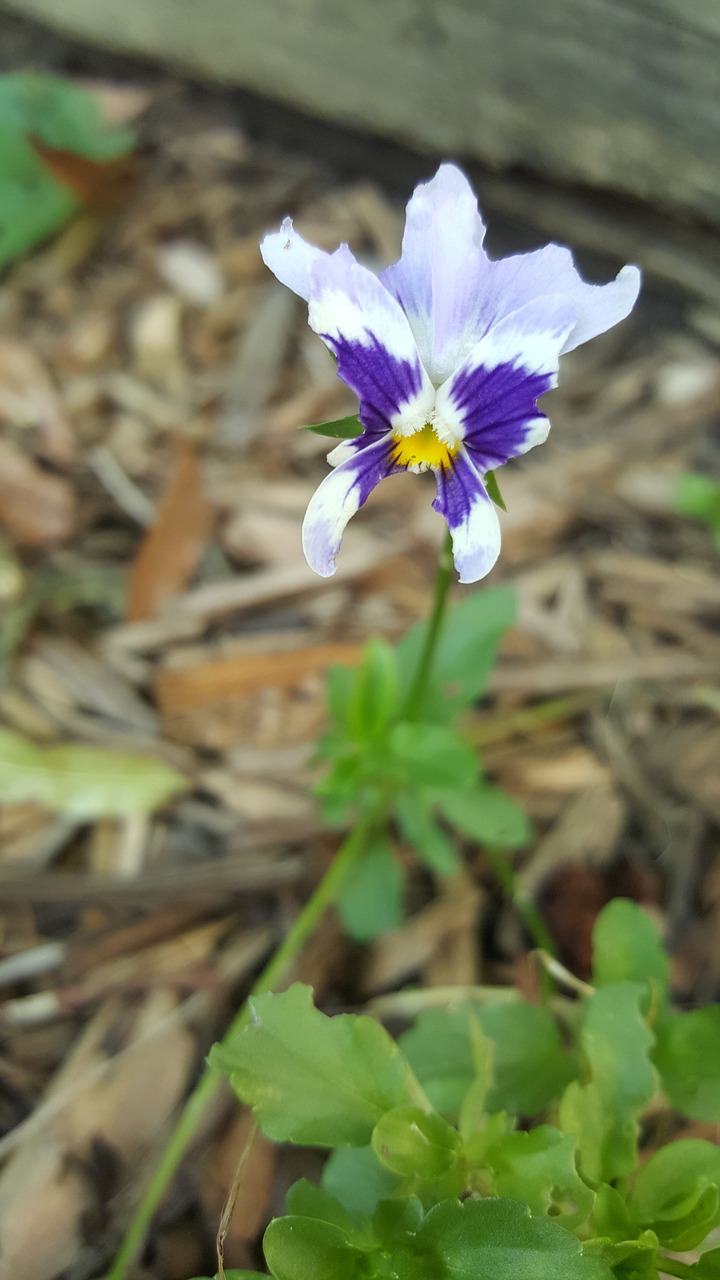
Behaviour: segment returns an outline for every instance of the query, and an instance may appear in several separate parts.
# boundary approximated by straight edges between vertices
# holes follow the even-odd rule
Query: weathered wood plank
[[[478,158],[501,169],[520,165],[565,180],[609,187],[720,222],[720,4],[711,0],[421,0],[122,0],[4,0],[4,8],[49,22],[57,28],[119,50],[145,54],[191,72],[257,91],[324,117],[400,139],[433,152]]]

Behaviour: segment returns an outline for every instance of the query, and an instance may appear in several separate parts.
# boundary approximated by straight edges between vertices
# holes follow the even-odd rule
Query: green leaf
[[[575,1071],[574,1059],[564,1048],[559,1031],[550,1013],[518,999],[494,1005],[446,1010],[430,1010],[421,1015],[412,1029],[400,1037],[400,1045],[434,1107],[449,1118],[455,1116],[476,1073],[470,1021],[475,1018],[491,1046],[491,1083],[486,1102],[487,1111],[503,1111],[528,1116],[535,1116],[558,1097]]]
[[[720,1007],[713,1005],[700,1010],[677,1014],[668,1014],[659,1019],[655,1029],[657,1040],[653,1058],[661,1077],[662,1086],[672,1106],[687,1116],[712,1123],[720,1120]]]
[[[402,722],[395,725],[391,732],[389,742],[391,754],[412,785],[417,788],[462,786],[472,781],[478,772],[479,766],[475,752],[456,731],[447,726],[413,722]]]
[[[630,1215],[626,1198],[608,1184],[602,1183],[596,1190],[592,1216],[594,1230],[598,1236],[605,1237],[614,1242],[625,1241],[638,1230],[638,1224]]]
[[[343,883],[338,894],[337,903],[346,932],[356,941],[367,942],[400,925],[404,919],[404,895],[405,879],[403,869],[388,840],[378,836],[355,863]]]
[[[228,1044],[216,1045],[209,1056],[212,1065],[228,1075],[239,1098],[251,1106],[265,1134],[274,1140],[321,1146],[366,1145],[381,1114],[409,1100],[407,1063],[398,1047],[381,1026],[368,1016],[342,1015],[328,1018],[313,1006],[311,988],[296,982],[285,993],[260,995],[250,1000],[251,1022]]]
[[[290,1187],[286,1199],[286,1207],[288,1215],[314,1219],[318,1221],[333,1224],[343,1230],[351,1244],[363,1249],[372,1248],[374,1243],[369,1214],[363,1212],[349,1209],[323,1187],[319,1187],[305,1179],[301,1179]]]
[[[346,1233],[338,1226],[306,1217],[288,1216],[275,1219],[269,1224],[263,1239],[263,1249],[268,1266],[276,1280],[351,1280],[358,1275],[363,1252],[351,1245]]]
[[[69,190],[55,181],[31,146],[28,136],[34,134],[49,146],[70,151],[93,160],[104,161],[126,153],[134,145],[134,135],[128,130],[108,127],[103,120],[98,102],[91,93],[56,76],[25,72],[0,76],[0,266],[41,241],[63,223],[77,207],[77,200]]]
[[[507,508],[501,493],[496,474],[492,469],[485,474],[484,481],[488,495],[495,504],[506,513]]]
[[[714,1248],[703,1253],[699,1259],[690,1269],[690,1274],[694,1280],[720,1280],[720,1248]]]
[[[473,788],[437,791],[432,795],[447,820],[466,836],[481,843],[514,849],[525,846],[531,838],[531,827],[527,816],[519,805],[504,792],[487,784]]]
[[[375,737],[386,730],[399,705],[399,684],[395,651],[387,642],[379,638],[373,638],[365,646],[361,663],[354,673],[354,678],[347,705],[347,724],[352,737],[361,742]]]
[[[412,1256],[393,1258],[399,1280],[497,1280],[585,1280],[610,1280],[611,1272],[600,1259],[584,1255],[579,1241],[557,1224],[545,1218],[532,1218],[527,1205],[504,1199],[470,1200],[461,1203],[450,1200],[442,1202],[428,1213],[414,1240]]]
[[[593,1191],[580,1179],[575,1162],[575,1139],[570,1135],[565,1135],[552,1126],[544,1125],[529,1131],[521,1131],[507,1134],[488,1152],[487,1163],[493,1174],[494,1190],[497,1195],[522,1200],[528,1204],[533,1213],[564,1212],[564,1226],[577,1225],[588,1215],[593,1202]]]
[[[438,875],[451,875],[457,870],[460,862],[459,854],[452,841],[433,819],[428,805],[424,804],[422,795],[407,793],[398,797],[395,807],[395,814],[404,837],[413,847],[419,859]]]
[[[628,1209],[642,1225],[653,1228],[663,1246],[679,1252],[697,1247],[720,1221],[720,1148],[699,1138],[674,1141],[653,1154],[639,1170],[633,1182]]]
[[[594,985],[601,987],[623,981],[652,983],[664,1004],[668,975],[668,958],[661,944],[656,925],[647,913],[635,903],[619,897],[611,902],[600,912],[593,931],[593,965]]]
[[[69,150],[97,161],[108,160],[127,153],[135,143],[134,131],[109,125],[104,121],[98,100],[91,92],[61,77],[39,72],[20,72],[0,76],[0,119],[5,127],[21,134],[35,133],[50,147]]]
[[[349,1210],[371,1215],[380,1202],[392,1196],[399,1187],[401,1179],[380,1163],[371,1146],[357,1148],[341,1147],[332,1152],[323,1169],[322,1182],[323,1188]]]
[[[401,1106],[390,1111],[380,1118],[373,1132],[372,1146],[379,1160],[394,1173],[427,1180],[439,1177],[456,1163],[460,1139],[457,1131],[437,1114],[425,1112],[415,1106]]]
[[[373,1215],[372,1226],[379,1244],[387,1251],[391,1251],[408,1242],[409,1238],[415,1235],[423,1219],[423,1206],[418,1197],[411,1195],[380,1201]]]
[[[720,480],[700,473],[687,473],[679,478],[676,496],[677,508],[680,513],[702,521],[708,525],[720,546]]]
[[[307,425],[302,428],[315,434],[334,438],[345,439],[355,438],[364,430],[357,415],[351,415],[341,419],[324,422],[319,424]]]
[[[562,1100],[560,1110],[561,1129],[578,1137],[580,1171],[592,1182],[611,1182],[617,1177],[629,1175],[635,1169],[639,1114],[651,1099],[656,1089],[656,1076],[648,1055],[654,1039],[640,1011],[646,992],[640,984],[622,982],[600,989],[586,1001],[580,1042],[592,1076],[589,1084],[571,1083]]]
[[[85,819],[155,810],[189,784],[184,777],[160,761],[150,757],[130,755],[102,748],[76,745],[39,746],[8,730],[0,729],[0,803],[19,803],[33,801],[47,808],[69,813]]]
[[[458,711],[478,699],[484,690],[494,665],[498,644],[516,618],[516,597],[510,589],[503,587],[490,587],[469,595],[446,613],[437,647],[433,670],[419,714],[427,719],[440,722],[452,720]],[[428,623],[424,622],[410,630],[397,647],[399,667],[406,697],[424,644]]]

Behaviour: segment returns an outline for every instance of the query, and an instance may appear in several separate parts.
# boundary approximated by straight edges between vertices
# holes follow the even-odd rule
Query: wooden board
[[[431,152],[478,159],[503,170],[518,165],[563,180],[607,187],[720,222],[720,6],[713,0],[445,0],[159,0],[3,0],[5,9],[48,22],[62,31],[280,99],[324,118],[396,138]]]

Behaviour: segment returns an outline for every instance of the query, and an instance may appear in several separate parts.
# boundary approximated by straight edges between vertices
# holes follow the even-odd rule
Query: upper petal
[[[424,364],[434,382],[440,383],[461,359],[469,338],[470,346],[479,335],[473,326],[478,292],[487,263],[482,247],[485,229],[472,188],[464,174],[453,164],[443,164],[432,180],[417,187],[408,204],[401,259],[383,272],[381,279],[386,288],[398,299],[410,320]]]
[[[408,319],[397,302],[370,271],[348,257],[327,255],[314,263],[310,272],[309,323],[333,351],[337,359],[339,376],[360,396],[360,419],[368,430],[385,432],[404,418],[432,411],[434,390],[421,361]]]
[[[500,321],[474,347],[464,362],[437,391],[436,411],[471,453],[483,472],[505,463],[546,438],[548,428],[547,419],[537,411],[537,398],[556,384],[560,353],[576,321],[576,310],[572,301],[562,295],[536,299]]]
[[[531,301],[548,294],[564,294],[576,307],[576,321],[564,344],[561,355],[571,350],[617,324],[629,314],[637,299],[641,283],[641,273],[637,267],[628,265],[622,268],[615,280],[603,285],[593,285],[583,280],[576,267],[570,249],[556,244],[550,244],[540,249],[489,263],[479,316],[488,329],[500,319]]]
[[[263,260],[279,281],[305,300],[309,300],[311,290],[310,275],[314,264],[328,259],[331,255],[306,241],[295,231],[291,217],[285,217],[278,231],[269,233],[261,241],[260,250]],[[347,245],[342,244],[333,256],[347,262],[355,262],[354,258]]]

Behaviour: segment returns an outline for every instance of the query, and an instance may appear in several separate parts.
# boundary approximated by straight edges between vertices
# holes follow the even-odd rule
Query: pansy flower
[[[264,260],[280,281],[309,302],[309,324],[336,356],[339,375],[358,396],[362,434],[335,447],[327,459],[335,469],[323,480],[309,504],[303,527],[303,545],[309,565],[321,576],[331,576],[346,524],[383,478],[400,471],[433,471],[438,486],[434,507],[444,516],[452,535],[454,560],[461,582],[472,583],[488,573],[500,553],[500,525],[484,481],[486,474],[546,439],[550,423],[537,407],[538,398],[556,383],[560,356],[624,320],[636,302],[641,272],[627,265],[611,283],[596,286],[582,281],[568,249],[552,243],[537,251],[492,261],[483,250],[484,227],[472,189],[461,170],[444,163],[432,180],[416,189],[408,205],[400,260],[377,276],[356,261],[346,244],[329,254],[303,241],[286,218],[279,231],[266,235],[261,247]]]

